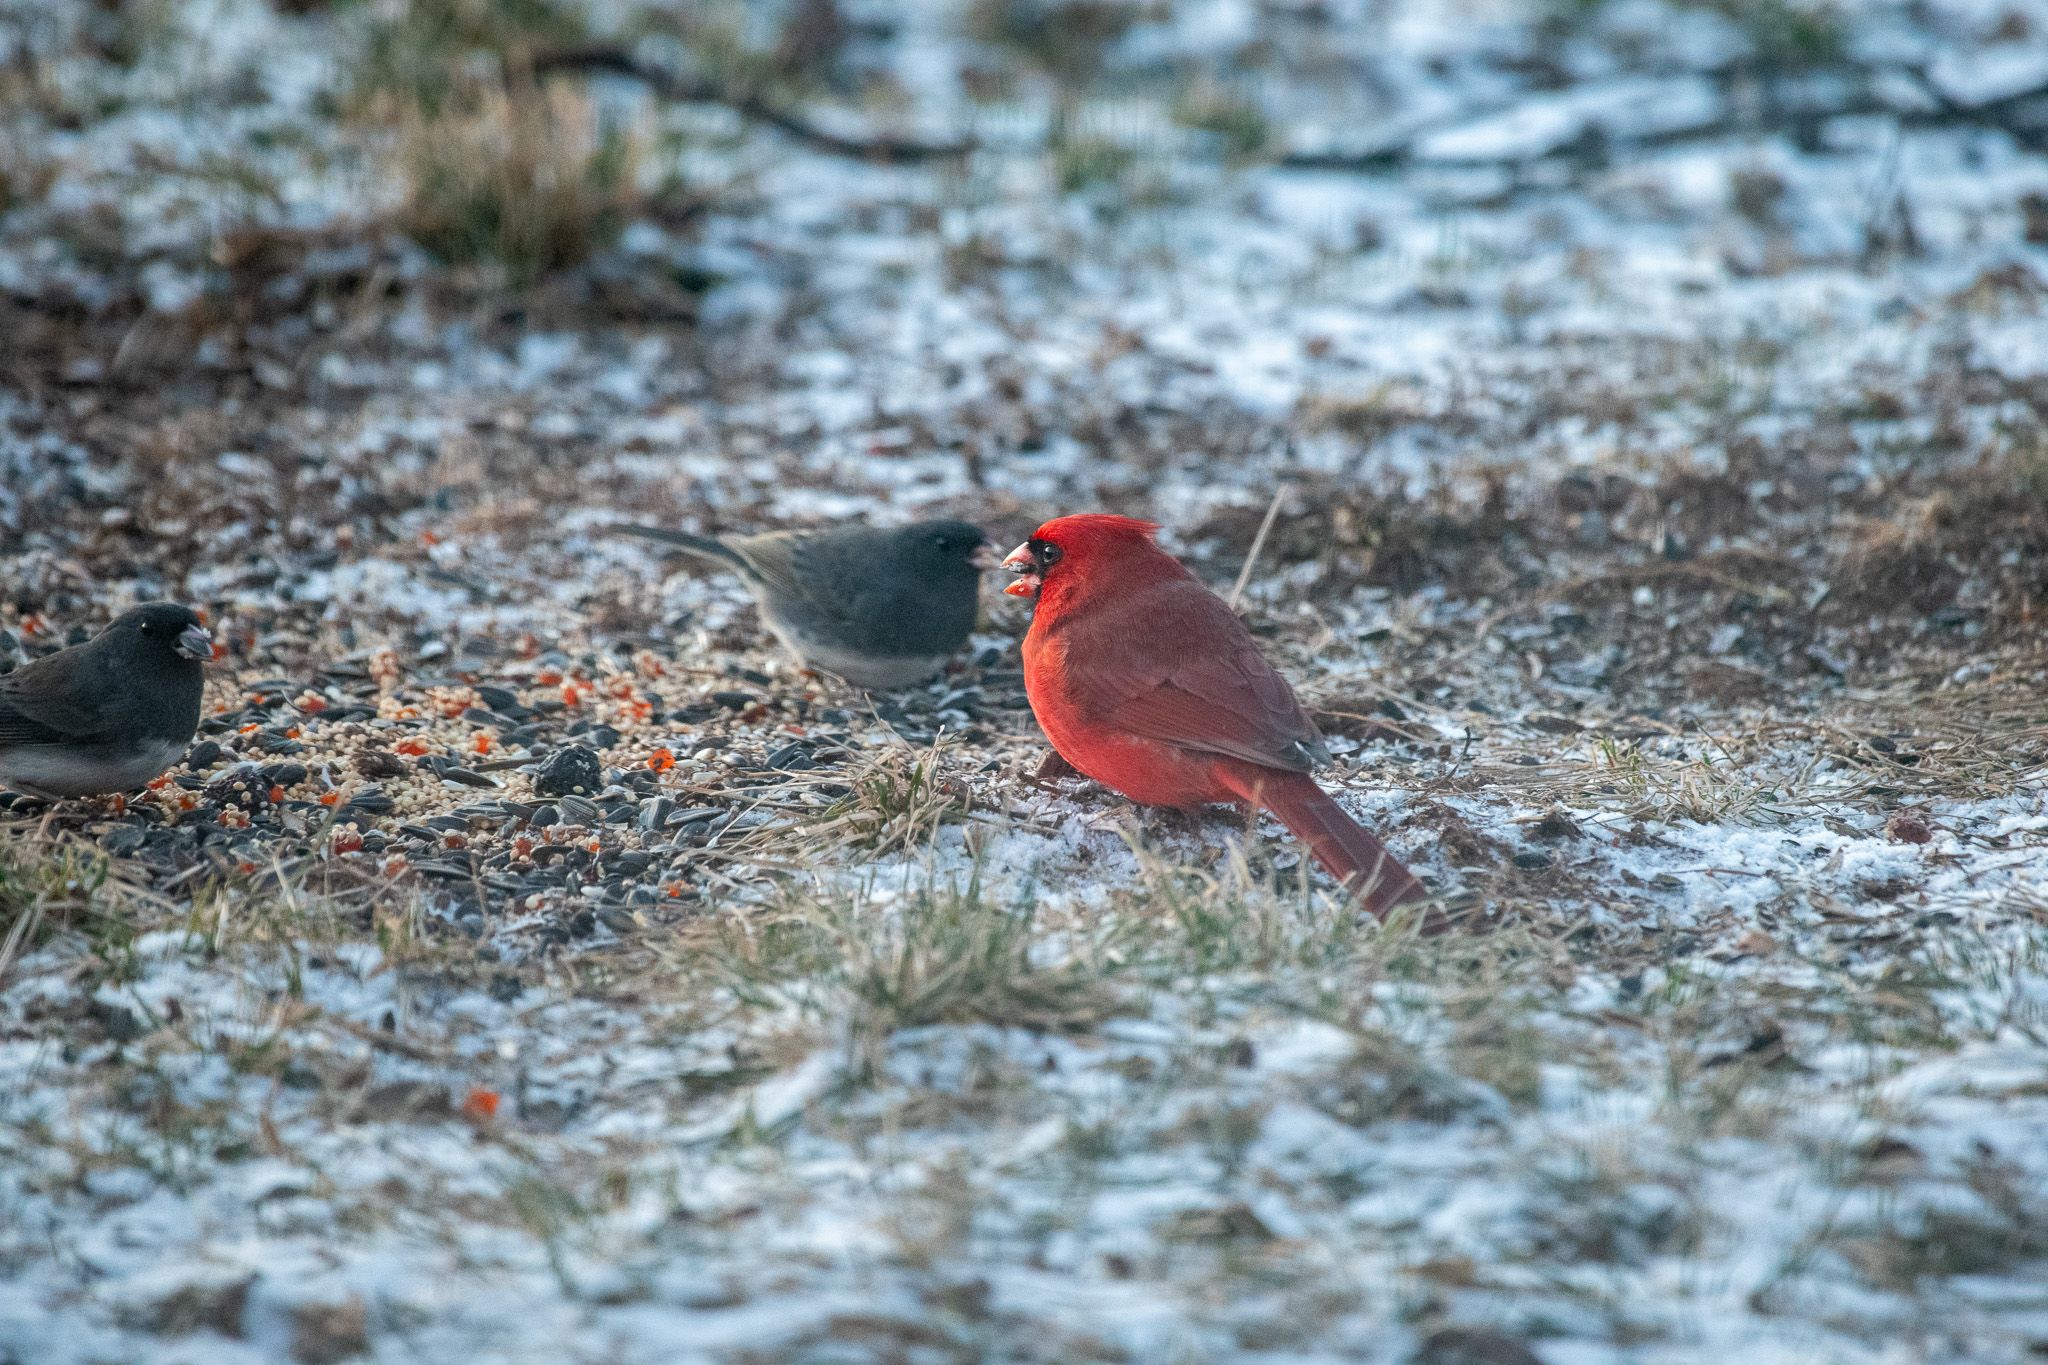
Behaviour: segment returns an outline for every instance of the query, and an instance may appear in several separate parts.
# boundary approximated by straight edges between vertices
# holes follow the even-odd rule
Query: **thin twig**
[[[757,91],[728,89],[710,81],[688,78],[641,61],[622,49],[611,47],[559,49],[534,55],[530,69],[536,77],[558,72],[605,73],[636,79],[664,98],[678,102],[722,104],[755,121],[766,123],[817,149],[863,160],[903,163],[961,158],[973,150],[972,142],[936,143],[884,136],[869,138],[848,137],[819,127],[795,112],[771,104]]]
[[[1283,481],[1276,489],[1271,501],[1227,600],[1227,604],[1235,612],[1242,592],[1246,586],[1270,531],[1276,519],[1283,499],[1292,489],[1292,485]]]

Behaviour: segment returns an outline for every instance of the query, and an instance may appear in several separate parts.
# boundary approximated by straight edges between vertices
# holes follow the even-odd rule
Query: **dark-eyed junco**
[[[724,563],[738,571],[756,599],[764,622],[804,663],[866,688],[885,690],[910,685],[932,676],[966,641],[977,617],[979,574],[996,563],[995,552],[980,528],[960,521],[933,520],[890,529],[853,527],[712,538],[646,526],[618,525],[614,530],[663,542]]]
[[[90,641],[34,661],[0,677],[0,785],[47,800],[119,792],[140,787],[179,760],[195,732],[200,715],[204,661],[213,657],[213,642],[196,614],[186,606],[161,601],[126,610]]]

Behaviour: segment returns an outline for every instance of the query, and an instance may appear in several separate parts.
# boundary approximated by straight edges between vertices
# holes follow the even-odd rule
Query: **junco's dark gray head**
[[[977,526],[957,520],[933,520],[898,528],[891,534],[900,548],[903,570],[924,570],[937,579],[963,572],[976,575],[999,566],[999,558],[987,536]]]
[[[168,655],[204,662],[214,658],[214,642],[197,613],[188,607],[173,602],[154,602],[131,608],[113,620],[102,632],[102,636],[123,635],[137,637],[148,646],[159,646]]]

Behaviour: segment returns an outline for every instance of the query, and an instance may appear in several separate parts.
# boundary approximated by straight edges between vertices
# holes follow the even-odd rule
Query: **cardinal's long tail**
[[[1360,825],[1306,773],[1279,770],[1232,759],[1217,763],[1218,777],[1241,797],[1270,811],[1295,835],[1305,841],[1321,864],[1358,896],[1372,914],[1382,918],[1395,907],[1427,896],[1426,887],[1370,832]]]

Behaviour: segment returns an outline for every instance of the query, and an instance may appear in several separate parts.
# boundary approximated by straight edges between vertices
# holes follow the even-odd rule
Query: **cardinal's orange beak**
[[[1042,585],[1042,577],[1037,571],[1037,563],[1028,543],[1019,546],[1002,561],[1001,567],[1020,576],[1002,590],[1007,595],[1035,599]]]

